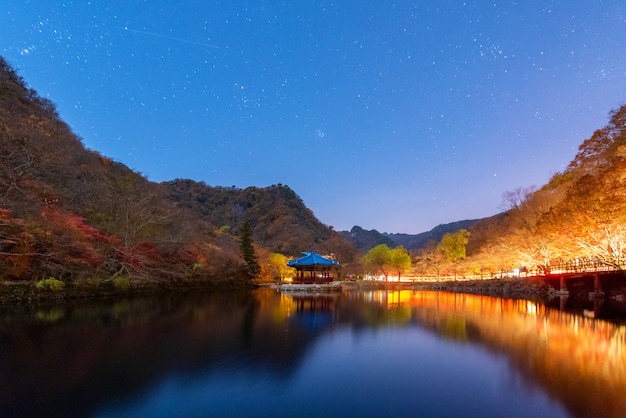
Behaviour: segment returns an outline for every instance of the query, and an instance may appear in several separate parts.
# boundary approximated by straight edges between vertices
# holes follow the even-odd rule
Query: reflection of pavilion
[[[303,252],[304,256],[295,260],[292,260],[287,263],[288,266],[296,269],[296,276],[293,282],[296,283],[305,283],[309,284],[322,283],[329,283],[333,281],[332,271],[333,267],[339,266],[339,262],[324,257],[314,252]]]
[[[295,304],[295,317],[300,324],[311,330],[320,330],[331,324],[332,324],[334,315],[336,296],[331,294],[323,295],[317,295],[311,296],[292,296],[293,303]]]
[[[315,295],[313,296],[293,296],[292,299],[296,306],[296,312],[309,312],[313,313],[322,312],[332,312],[334,309],[335,301],[335,297],[328,295]]]

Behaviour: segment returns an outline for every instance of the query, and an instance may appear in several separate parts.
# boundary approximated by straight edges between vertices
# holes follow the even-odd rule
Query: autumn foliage
[[[251,239],[255,246],[282,252],[298,252],[316,245],[322,250],[353,256],[354,249],[332,229],[320,223],[292,190],[282,185],[242,190],[209,186],[189,180],[177,180],[160,184],[154,183],[120,163],[85,148],[81,141],[59,117],[53,103],[26,86],[24,81],[0,56],[0,280],[40,280],[52,277],[65,281],[86,279],[107,280],[113,278],[125,278],[129,280],[171,283],[186,281],[221,282],[247,282],[250,278],[238,243],[244,219],[250,219]]]
[[[4,60],[0,57],[0,280],[38,280],[53,277],[61,280],[104,279],[118,276],[141,280],[164,281],[196,279],[219,280],[241,276],[243,269],[236,239],[171,202],[162,186],[151,182],[122,164],[85,149],[81,141],[57,115],[54,105],[27,87],[24,82]]]
[[[344,237],[318,220],[292,189],[281,184],[260,188],[211,187],[201,182],[179,179],[159,184],[154,183],[120,163],[85,148],[81,141],[59,117],[51,101],[41,97],[0,57],[0,280],[39,280],[51,277],[64,281],[121,278],[168,283],[192,280],[207,281],[249,280],[239,238],[245,223],[249,222],[251,242],[259,257],[261,275],[279,277],[283,275],[270,259],[270,253],[295,256],[314,247],[317,252],[331,254],[343,264],[359,261],[358,251]],[[504,213],[471,224],[458,249],[450,243],[430,243],[413,255],[414,274],[465,274],[493,276],[517,267],[548,273],[558,264],[597,265],[620,270],[626,269],[626,105],[610,113],[610,122],[582,143],[575,158],[563,172],[555,174],[544,187],[521,187],[503,194]],[[383,273],[404,274],[410,264],[403,257],[393,265],[374,263]]]
[[[554,268],[565,266],[582,269],[588,267],[622,270],[626,269],[626,105],[610,113],[610,122],[582,143],[575,158],[563,172],[555,174],[547,184],[538,189],[534,187],[523,187],[503,193],[503,204],[506,210],[502,215],[478,223],[470,229],[471,234],[468,245],[468,258],[464,264],[466,271],[471,271],[473,265],[480,271],[502,272],[521,266],[539,273],[550,273]]]

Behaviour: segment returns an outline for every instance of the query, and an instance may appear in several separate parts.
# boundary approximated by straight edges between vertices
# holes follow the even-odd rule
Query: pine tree
[[[251,278],[257,277],[260,272],[260,267],[257,259],[252,241],[251,232],[250,226],[248,221],[245,221],[243,225],[241,230],[240,243],[240,247],[243,258],[246,265],[246,271]]]

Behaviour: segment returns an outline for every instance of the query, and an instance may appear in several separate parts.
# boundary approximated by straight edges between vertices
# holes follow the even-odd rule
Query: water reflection
[[[512,364],[529,379],[538,383],[556,399],[560,400],[574,416],[586,417],[605,416],[626,416],[626,399],[619,393],[626,393],[626,327],[547,308],[543,305],[528,301],[449,293],[399,291],[388,293],[388,306],[412,306],[415,321],[448,337],[458,340],[475,341],[498,353],[504,353]]]
[[[428,291],[376,291],[321,295],[287,295],[266,288],[252,292],[179,294],[156,297],[45,306],[0,307],[0,410],[4,416],[84,416],[183,415],[187,416],[266,415],[410,415],[451,416],[473,412],[485,416],[500,416],[505,404],[519,406],[508,411],[508,416],[522,416],[534,413],[581,417],[626,417],[626,331],[626,327],[555,310],[536,302]]]

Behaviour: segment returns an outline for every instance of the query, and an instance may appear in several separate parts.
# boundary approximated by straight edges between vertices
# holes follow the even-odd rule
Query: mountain
[[[298,195],[286,185],[279,184],[263,188],[253,187],[242,189],[231,187],[211,187],[202,182],[184,179],[178,179],[163,183],[168,192],[170,200],[178,205],[189,209],[205,221],[217,226],[223,231],[227,231],[238,236],[244,221],[248,221],[251,227],[253,240],[273,251],[292,256],[299,256],[302,251],[314,250],[324,253],[333,253],[341,261],[352,261],[356,254],[356,249],[339,234],[319,221]]]
[[[438,225],[429,231],[417,234],[385,233],[384,235],[391,239],[396,245],[401,245],[408,250],[416,250],[422,248],[430,241],[439,242],[445,234],[457,232],[462,229],[469,229],[479,221],[479,219],[475,219],[473,220],[464,220]]]
[[[376,230],[365,230],[359,226],[355,226],[349,231],[341,231],[341,235],[347,239],[361,251],[365,252],[377,245],[384,244],[391,248],[401,245],[408,250],[417,250],[424,247],[430,241],[439,242],[446,233],[452,233],[462,229],[467,229],[476,224],[480,220],[464,220],[445,224],[441,224],[429,231],[418,234],[386,233],[381,233]]]
[[[282,185],[241,190],[209,186],[189,180],[154,183],[122,164],[84,147],[82,142],[60,118],[53,103],[28,87],[22,78],[0,56],[0,280],[26,280],[54,278],[66,282],[75,282],[83,279],[97,283],[115,278],[136,281],[172,283],[179,281],[199,280],[225,283],[247,279],[238,236],[243,220],[248,220],[253,228],[253,240],[260,252],[281,251],[295,255],[314,246],[319,251],[334,252],[348,259],[357,251],[337,233],[319,222],[294,191]]]
[[[168,286],[182,281],[199,280],[223,283],[248,280],[237,237],[244,222],[249,222],[256,247],[266,256],[271,251],[292,255],[313,248],[318,252],[335,253],[340,262],[350,262],[356,258],[355,242],[363,252],[379,243],[403,245],[409,249],[421,249],[428,240],[438,241],[445,233],[464,228],[471,231],[467,248],[468,263],[452,263],[448,268],[461,275],[464,269],[489,274],[522,265],[533,266],[547,271],[568,260],[594,266],[599,264],[620,270],[626,268],[626,105],[610,113],[610,122],[582,143],[575,158],[563,172],[555,174],[545,186],[520,188],[503,194],[508,211],[490,218],[457,222],[439,226],[424,234],[384,234],[355,227],[349,232],[338,233],[319,222],[293,190],[282,185],[241,189],[214,187],[187,179],[155,184],[122,164],[84,147],[81,141],[59,117],[53,103],[25,85],[24,81],[0,56],[0,280],[10,281],[54,278],[66,282],[110,283],[112,277],[135,282],[157,282]],[[436,253],[426,248],[421,257],[422,263],[438,275],[445,272],[445,266]]]
[[[439,226],[428,232],[416,235],[400,234],[380,234],[374,231],[355,230],[356,234],[344,233],[364,251],[379,243],[388,243],[390,238],[394,243],[417,251],[415,258],[416,265],[414,273],[434,276],[468,274],[490,277],[524,266],[528,270],[548,273],[563,269],[578,271],[601,269],[626,270],[626,104],[610,112],[608,125],[597,130],[579,146],[578,153],[563,172],[555,173],[546,185],[521,187],[503,193],[504,212],[488,218],[456,222]],[[464,228],[470,232],[463,260],[446,260],[436,246],[425,245],[428,241],[439,242],[445,233],[458,231]]]
[[[341,231],[340,234],[349,241],[362,252],[366,252],[377,245],[381,244],[385,244],[390,247],[394,247],[397,245],[393,240],[376,230],[366,230],[359,226],[355,226],[349,231]]]
[[[81,141],[59,117],[53,103],[25,85],[24,81],[0,56],[0,256],[0,278],[10,280],[52,277],[64,281],[86,278],[94,279],[116,277],[167,281],[192,277],[206,279],[239,276],[243,268],[238,252],[238,241],[230,235],[220,234],[215,227],[173,204],[161,186],[148,180],[124,165],[85,148]]]

